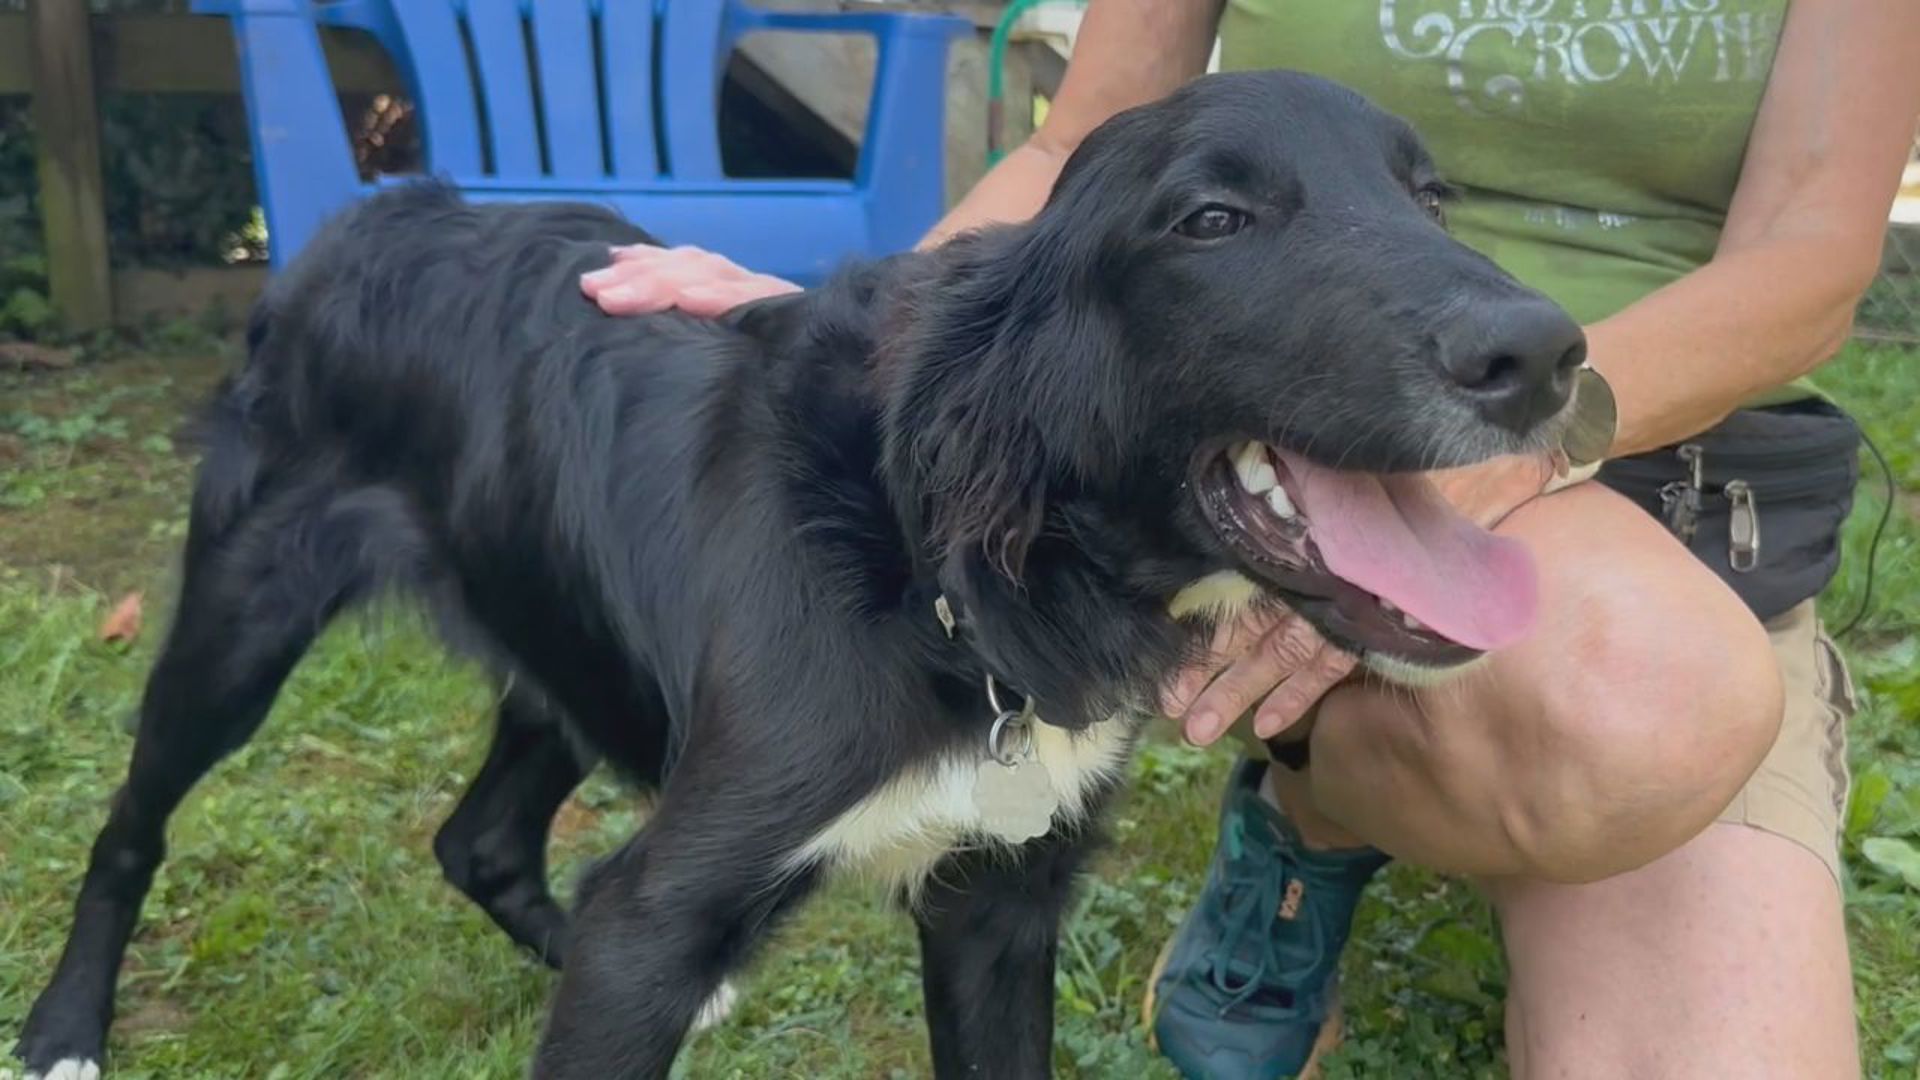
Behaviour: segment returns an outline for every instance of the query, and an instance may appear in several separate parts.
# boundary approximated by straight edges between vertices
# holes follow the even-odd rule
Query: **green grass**
[[[170,848],[127,962],[113,1046],[118,1078],[513,1077],[533,1041],[552,980],[440,880],[427,844],[483,753],[490,696],[473,672],[449,662],[411,619],[384,614],[335,627],[290,682],[263,735],[223,764],[174,819]],[[71,894],[131,744],[126,726],[166,613],[187,463],[167,442],[182,405],[210,384],[218,362],[133,358],[51,377],[0,376],[0,1050],[11,1038],[63,941]],[[1899,878],[1899,844],[1920,845],[1920,539],[1910,512],[1920,498],[1920,353],[1855,346],[1822,380],[1861,415],[1899,474],[1902,506],[1880,548],[1873,614],[1845,644],[1865,702],[1851,742],[1857,791],[1849,826],[1849,919],[1869,1075],[1912,1078],[1920,1036],[1920,883]],[[1059,975],[1058,1066],[1063,1077],[1172,1077],[1143,1045],[1135,1014],[1152,956],[1195,893],[1211,844],[1215,799],[1231,757],[1158,740],[1138,759],[1112,850],[1069,924]],[[861,1078],[926,1075],[915,950],[906,920],[854,887],[836,887],[813,904],[764,952],[734,1020],[696,1040],[682,1071],[688,1076]],[[1331,1076],[1504,1076],[1499,1026],[1504,971],[1489,912],[1469,888],[1398,866],[1369,894],[1346,966],[1351,1039],[1331,1065]],[[557,882],[565,889],[583,859],[629,836],[644,811],[599,775],[565,809],[554,843]],[[1864,545],[1882,502],[1871,466],[1847,538],[1849,563],[1824,603],[1834,620],[1851,613],[1862,589]],[[131,648],[98,642],[94,628],[123,589],[145,589],[148,628]]]

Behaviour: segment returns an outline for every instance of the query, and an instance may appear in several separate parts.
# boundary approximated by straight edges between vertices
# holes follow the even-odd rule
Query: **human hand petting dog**
[[[664,247],[640,244],[612,248],[612,264],[581,277],[581,290],[609,315],[636,315],[676,309],[698,317],[716,317],[744,303],[772,296],[801,291],[799,286],[773,276],[751,272],[723,256],[690,246]]]
[[[1201,746],[1212,744],[1241,716],[1258,704],[1253,723],[1255,735],[1263,739],[1275,737],[1300,721],[1318,700],[1350,675],[1358,659],[1327,642],[1308,621],[1291,612],[1249,614],[1218,629],[1207,656],[1177,673],[1162,693],[1161,711],[1181,723],[1187,741]],[[1501,457],[1467,467],[1436,471],[1428,474],[1441,493],[1456,509],[1483,528],[1492,528],[1519,507],[1541,495],[1555,473],[1551,460],[1546,455]]]

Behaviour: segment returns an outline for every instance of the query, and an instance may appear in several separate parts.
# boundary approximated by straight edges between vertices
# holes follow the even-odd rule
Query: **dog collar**
[[[983,674],[986,701],[994,718],[987,734],[986,758],[976,766],[971,795],[982,828],[1006,841],[1017,845],[1047,833],[1059,808],[1059,796],[1047,767],[1036,751],[1036,709],[1032,698],[1022,692],[1018,709],[1002,703],[1001,686],[990,671]],[[951,602],[942,593],[933,600],[934,613],[950,641],[957,639],[958,623]]]
[[[1036,710],[1032,697],[1019,692],[1020,705],[1012,709],[1001,701],[1002,687],[990,671],[984,674],[984,684],[988,705],[993,717],[987,740],[988,756],[1003,766],[1014,768],[1033,755],[1033,726],[1036,720]],[[934,613],[948,639],[957,640],[958,622],[951,603],[943,592],[933,600]]]

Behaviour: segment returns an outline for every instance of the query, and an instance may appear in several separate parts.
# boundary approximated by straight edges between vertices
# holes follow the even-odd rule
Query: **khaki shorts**
[[[1753,775],[1718,818],[1720,822],[1744,825],[1783,837],[1810,850],[1843,883],[1841,855],[1842,830],[1850,780],[1846,762],[1846,726],[1857,706],[1854,689],[1843,659],[1818,619],[1815,601],[1809,600],[1768,622],[1767,628],[1781,671],[1785,695],[1784,719],[1774,745]],[[1231,728],[1250,757],[1270,759],[1269,747],[1252,733],[1251,712]]]
[[[1858,704],[1845,661],[1817,617],[1814,601],[1806,601],[1766,624],[1785,687],[1785,712],[1777,740],[1753,776],[1718,818],[1720,822],[1745,825],[1786,838],[1814,852],[1843,883],[1841,855],[1844,816],[1850,781],[1847,765],[1846,727]]]

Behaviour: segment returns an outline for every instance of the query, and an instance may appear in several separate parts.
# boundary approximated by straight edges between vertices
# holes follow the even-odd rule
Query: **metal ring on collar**
[[[1000,701],[997,684],[990,674],[985,679],[988,701],[996,716],[988,737],[988,753],[1001,765],[1011,768],[1032,755],[1034,743],[1033,723],[1035,711],[1032,699],[1024,699],[1021,708],[1017,711],[1003,707]],[[1019,740],[1013,746],[1008,745],[1010,738]]]

